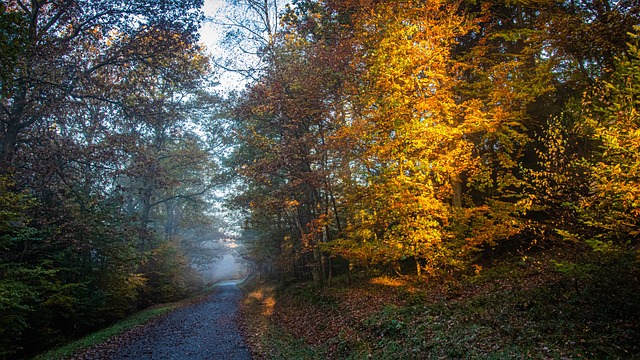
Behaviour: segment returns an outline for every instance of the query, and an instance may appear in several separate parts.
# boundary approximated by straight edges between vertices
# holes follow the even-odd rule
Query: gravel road
[[[172,312],[158,320],[124,334],[104,345],[82,354],[74,359],[107,359],[111,360],[156,359],[190,360],[231,359],[237,360],[252,359],[240,333],[237,320],[238,312],[238,302],[242,296],[241,291],[234,282],[226,282],[220,284],[211,295],[204,300]]]

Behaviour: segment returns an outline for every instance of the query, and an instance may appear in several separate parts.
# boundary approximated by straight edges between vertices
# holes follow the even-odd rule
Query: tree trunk
[[[456,176],[452,177],[451,182],[452,190],[453,188],[452,206],[458,208],[462,207],[462,182],[457,174]]]
[[[13,163],[13,158],[16,149],[19,130],[18,124],[16,122],[10,121],[6,128],[2,134],[2,138],[0,140],[1,144],[0,151],[0,174],[10,173]]]
[[[148,232],[148,228],[150,216],[151,206],[151,196],[152,192],[151,187],[147,185],[144,189],[142,195],[141,201],[142,203],[140,217],[139,242],[140,249],[143,250],[145,249],[149,239]]]
[[[167,240],[171,238],[176,233],[176,229],[178,221],[177,217],[176,204],[174,200],[170,200],[165,202],[166,214],[165,226],[164,227],[165,232],[165,236]]]

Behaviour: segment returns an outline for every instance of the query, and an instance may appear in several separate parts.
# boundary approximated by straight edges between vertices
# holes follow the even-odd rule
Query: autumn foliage
[[[210,192],[222,183],[231,209],[242,215],[244,256],[258,272],[286,282],[311,279],[318,285],[329,285],[335,276],[358,270],[416,275],[419,280],[477,275],[503,254],[558,251],[553,270],[572,278],[578,294],[580,279],[617,279],[610,274],[638,274],[640,200],[639,31],[640,7],[637,1],[299,0],[283,9],[266,2],[246,1],[258,15],[231,20],[238,31],[227,34],[234,51],[255,52],[256,61],[235,59],[225,66],[258,65],[240,72],[252,77],[245,90],[223,101],[210,92],[211,62],[198,40],[202,0],[146,1],[76,0],[28,1],[11,0],[0,2],[0,358],[25,357],[109,323],[137,309],[181,297],[198,285],[192,265],[210,262],[213,250],[205,244],[223,227],[211,213]]]
[[[528,2],[370,1],[329,0],[296,2],[283,16],[284,27],[264,60],[268,65],[257,82],[249,86],[235,107],[236,131],[239,141],[234,163],[246,187],[234,202],[248,211],[246,240],[250,255],[264,269],[286,278],[312,278],[321,283],[330,281],[334,273],[383,265],[405,274],[411,267],[420,276],[479,270],[485,255],[509,246],[524,250],[545,244],[563,244],[568,240],[582,250],[605,243],[624,251],[637,251],[637,140],[637,54],[633,25],[638,21],[638,6],[629,3],[532,1]]]
[[[211,255],[199,237],[195,241],[189,230],[210,226],[213,219],[205,214],[205,195],[212,188],[215,174],[210,148],[193,129],[206,122],[216,99],[206,89],[211,71],[208,57],[197,43],[197,30],[201,20],[200,1],[42,1],[7,1],[0,3],[0,207],[0,359],[25,358],[118,320],[134,311],[156,303],[177,300],[199,286],[192,265]]]

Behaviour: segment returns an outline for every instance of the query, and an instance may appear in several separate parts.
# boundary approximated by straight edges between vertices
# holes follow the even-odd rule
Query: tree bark
[[[461,208],[462,206],[462,182],[459,177],[458,175],[457,175],[453,177],[451,181],[451,185],[453,189],[452,206],[457,208]]]

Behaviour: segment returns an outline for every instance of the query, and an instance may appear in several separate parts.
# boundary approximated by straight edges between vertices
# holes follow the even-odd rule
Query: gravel
[[[158,320],[124,334],[104,345],[93,349],[76,359],[105,359],[114,360],[151,359],[155,360],[166,359],[186,359],[193,360],[228,359],[238,360],[251,359],[251,355],[245,344],[238,326],[238,303],[242,296],[241,291],[234,282],[227,282],[219,285],[213,293],[204,300],[172,312]]]

